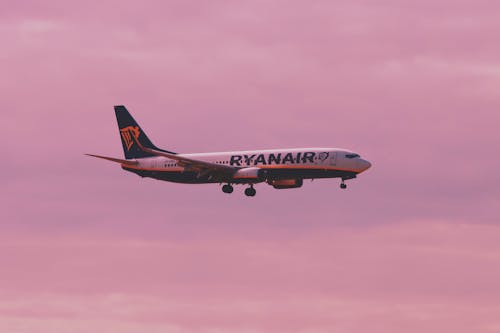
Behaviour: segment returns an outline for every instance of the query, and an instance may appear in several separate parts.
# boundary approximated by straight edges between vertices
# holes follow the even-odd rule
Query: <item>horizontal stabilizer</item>
[[[137,165],[138,163],[138,161],[128,160],[115,158],[103,156],[90,154],[85,154],[85,155],[102,159],[108,160],[114,162],[123,164],[128,165]]]

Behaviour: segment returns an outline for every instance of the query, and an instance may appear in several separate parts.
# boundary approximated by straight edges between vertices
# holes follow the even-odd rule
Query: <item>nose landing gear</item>
[[[347,187],[346,183],[345,185],[345,180],[348,180],[357,178],[355,174],[351,174],[353,175],[346,175],[341,178],[341,182],[340,187],[342,189],[346,189]]]

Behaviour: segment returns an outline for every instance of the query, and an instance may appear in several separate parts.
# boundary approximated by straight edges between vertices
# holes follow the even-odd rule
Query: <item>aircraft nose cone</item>
[[[359,162],[358,162],[362,172],[363,171],[364,171],[370,168],[371,167],[371,163],[369,161],[362,159],[360,159]]]

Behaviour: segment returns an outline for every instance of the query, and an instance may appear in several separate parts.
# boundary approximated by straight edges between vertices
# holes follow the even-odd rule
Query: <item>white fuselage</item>
[[[225,152],[182,154],[178,156],[196,160],[235,167],[240,169],[251,168],[259,168],[272,173],[275,178],[285,178],[289,177],[302,179],[340,177],[344,174],[356,175],[369,168],[371,164],[356,154],[348,150],[335,148],[297,148],[295,149],[283,149]],[[167,172],[180,173],[186,171],[184,167],[179,165],[177,161],[163,156],[137,159],[137,165],[133,167],[127,166],[126,169],[138,169],[153,172]],[[199,183],[214,182],[210,180],[204,181],[200,179]],[[351,178],[346,175],[346,179]]]

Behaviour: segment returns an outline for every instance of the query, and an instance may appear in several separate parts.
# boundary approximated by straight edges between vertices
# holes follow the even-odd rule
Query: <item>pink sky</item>
[[[0,200],[0,331],[17,333],[116,332],[243,333],[266,332],[500,332],[500,133],[500,43],[500,4],[492,1],[267,1],[108,1],[73,3],[58,0],[47,3],[34,1],[0,2],[0,104],[4,137]],[[303,189],[279,191],[260,184],[256,198],[245,198],[240,187],[229,197],[214,185],[187,186],[141,179],[112,164],[87,158],[83,153],[123,156],[112,108],[116,104],[125,104],[159,147],[180,152],[195,152],[306,146],[344,147],[357,151],[374,165],[342,192],[336,180],[305,182]]]

